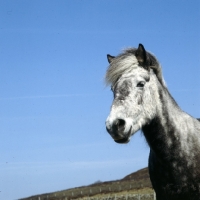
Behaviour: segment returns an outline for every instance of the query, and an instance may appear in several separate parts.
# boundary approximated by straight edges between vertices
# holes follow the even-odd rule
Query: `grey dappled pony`
[[[107,70],[106,77],[106,82],[111,85],[111,88],[114,94],[114,99],[112,104],[110,113],[106,121],[106,128],[116,143],[125,143],[129,142],[131,136],[136,132],[141,129],[150,148],[149,163],[149,170],[151,182],[156,193],[157,200],[200,200],[200,168],[199,164],[200,160],[200,122],[183,111],[180,108],[170,94],[166,86],[162,74],[161,67],[155,56],[145,50],[143,45],[139,44],[138,48],[131,48],[126,50],[121,54],[116,57],[106,55],[110,64]]]

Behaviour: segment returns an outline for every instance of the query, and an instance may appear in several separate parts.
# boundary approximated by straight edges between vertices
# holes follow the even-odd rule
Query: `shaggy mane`
[[[125,50],[124,49],[123,53],[114,58],[110,64],[107,70],[105,78],[106,85],[115,84],[121,75],[128,72],[131,72],[133,68],[141,67],[138,62],[137,57],[136,59],[135,53],[137,49],[135,48],[129,48]],[[152,63],[151,64],[152,68],[155,68],[152,66],[156,66],[157,69],[159,69],[159,73],[156,74],[158,79],[163,86],[166,87],[165,81],[164,80],[162,76],[162,70],[160,65],[155,56],[148,52],[146,52]]]

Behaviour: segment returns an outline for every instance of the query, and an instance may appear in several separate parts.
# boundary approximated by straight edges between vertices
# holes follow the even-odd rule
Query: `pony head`
[[[111,85],[111,89],[114,95],[114,99],[112,104],[110,113],[106,121],[106,129],[116,142],[121,143],[127,143],[132,135],[140,129],[141,129],[143,125],[150,122],[156,115],[156,102],[159,98],[158,89],[158,85],[162,85],[161,84],[157,77],[152,68],[161,68],[156,58],[145,50],[142,44],[139,44],[138,48],[127,49],[123,53],[116,57],[111,56],[107,54],[108,61],[110,64],[106,74],[106,82]]]

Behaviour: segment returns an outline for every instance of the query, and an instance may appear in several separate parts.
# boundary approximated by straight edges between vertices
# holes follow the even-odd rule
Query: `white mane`
[[[107,70],[105,79],[106,85],[115,84],[116,82],[122,74],[131,72],[133,68],[141,67],[135,55],[136,49],[134,48],[130,48],[125,50],[124,51],[124,52],[118,56],[113,58]],[[156,71],[153,72],[156,74],[156,75],[161,84],[166,88],[167,87],[163,77],[162,74],[162,68],[160,64],[156,58],[152,53],[146,52],[152,62],[150,68]]]

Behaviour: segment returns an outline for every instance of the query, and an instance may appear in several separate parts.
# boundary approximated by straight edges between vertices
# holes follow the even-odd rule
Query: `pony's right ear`
[[[115,57],[108,54],[107,55],[107,59],[109,63],[111,63]]]

